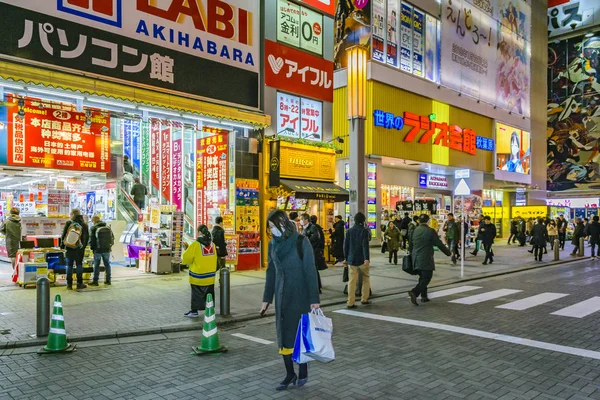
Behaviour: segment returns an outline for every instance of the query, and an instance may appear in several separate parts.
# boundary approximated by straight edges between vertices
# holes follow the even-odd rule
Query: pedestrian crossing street
[[[508,289],[500,289],[474,294],[469,293],[479,291],[484,288],[477,286],[459,286],[459,287],[437,291],[429,293],[428,297],[432,299],[440,298],[460,294],[466,297],[448,301],[449,303],[465,305],[472,305],[482,303],[491,300],[503,298],[523,292],[522,290]],[[569,294],[563,293],[544,292],[527,297],[514,300],[508,303],[497,306],[495,308],[508,310],[521,311],[526,310],[552,302],[569,296]],[[575,318],[583,318],[600,311],[600,297],[596,296],[576,303],[551,313],[552,315]]]

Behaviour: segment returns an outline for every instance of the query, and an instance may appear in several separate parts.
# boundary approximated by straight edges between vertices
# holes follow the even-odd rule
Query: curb
[[[162,327],[148,328],[91,334],[73,335],[68,336],[68,340],[73,343],[107,339],[120,338],[189,331],[202,330],[202,324],[184,324],[180,325],[173,325]],[[430,288],[438,288],[466,282],[479,280],[533,270],[561,265],[569,263],[576,263],[589,261],[589,257],[585,257],[580,259],[575,259],[554,261],[542,264],[536,264],[524,267],[502,271],[483,273],[468,277],[449,279],[430,286]],[[230,316],[226,317],[220,317],[217,321],[217,326],[222,328],[241,323],[261,319],[261,315],[255,314],[246,314],[234,317]],[[40,339],[0,342],[0,350],[39,346],[47,344],[47,338]],[[404,289],[392,289],[370,296],[373,298],[383,298],[398,295],[403,293]],[[346,304],[346,297],[338,299],[333,299],[328,302],[321,305],[323,307],[338,306],[336,305]],[[274,314],[270,314],[262,318],[264,319],[274,317]]]

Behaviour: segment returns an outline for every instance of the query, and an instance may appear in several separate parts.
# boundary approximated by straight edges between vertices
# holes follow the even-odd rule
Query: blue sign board
[[[427,174],[419,174],[419,187],[423,188],[427,188]]]

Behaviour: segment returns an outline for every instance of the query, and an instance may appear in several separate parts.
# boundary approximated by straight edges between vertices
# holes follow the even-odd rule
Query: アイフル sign
[[[252,0],[198,0],[187,2],[179,0],[166,0],[158,2],[147,0],[0,0],[1,7],[0,22],[5,31],[0,42],[0,53],[23,61],[40,63],[50,68],[71,69],[110,81],[128,82],[135,86],[141,85],[168,92],[177,92],[199,98],[208,98],[258,108],[260,59],[260,23],[259,2]],[[200,71],[203,79],[196,79]]]

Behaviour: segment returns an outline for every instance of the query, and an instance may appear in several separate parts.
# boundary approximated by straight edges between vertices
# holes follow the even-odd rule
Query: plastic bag
[[[308,314],[303,314],[300,320],[295,343],[292,359],[298,363],[303,363],[315,360],[322,362],[329,362],[335,360],[335,354],[332,343],[332,335],[333,331],[332,320],[324,315],[321,309],[314,309]]]

